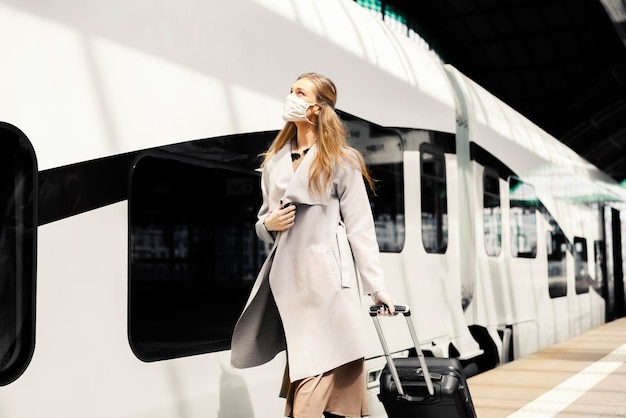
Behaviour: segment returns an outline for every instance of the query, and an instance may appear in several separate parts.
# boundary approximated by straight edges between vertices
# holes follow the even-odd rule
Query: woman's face
[[[298,97],[310,103],[316,103],[315,85],[307,78],[303,78],[296,81],[291,87],[290,91]],[[312,122],[317,123],[317,117],[319,114],[319,106],[312,106],[307,109],[307,116]]]

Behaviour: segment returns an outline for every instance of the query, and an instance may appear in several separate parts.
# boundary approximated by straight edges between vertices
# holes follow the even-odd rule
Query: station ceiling
[[[416,29],[445,62],[451,64],[499,98],[618,181],[626,183],[626,0],[382,0],[382,5],[408,18],[407,25]]]

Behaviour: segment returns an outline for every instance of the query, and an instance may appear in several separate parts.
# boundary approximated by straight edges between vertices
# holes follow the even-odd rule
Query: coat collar
[[[272,160],[273,165],[276,165],[275,169],[279,169],[291,177],[282,199],[284,203],[291,202],[309,205],[327,205],[330,199],[330,195],[327,191],[323,196],[314,195],[309,192],[309,171],[312,163],[316,157],[318,149],[317,144],[314,144],[306,154],[302,156],[302,161],[294,173],[293,169],[291,155],[291,143],[287,143],[284,147],[275,154]]]

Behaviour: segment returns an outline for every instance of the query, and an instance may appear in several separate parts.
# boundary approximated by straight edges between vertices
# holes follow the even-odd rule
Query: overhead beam
[[[625,46],[626,46],[626,4],[624,0],[599,0],[602,4],[613,24],[613,25]]]

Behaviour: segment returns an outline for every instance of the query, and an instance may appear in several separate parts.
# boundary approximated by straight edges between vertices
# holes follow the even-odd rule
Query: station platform
[[[626,318],[622,318],[603,325],[571,339],[540,351],[530,356],[519,359],[468,379],[468,383],[478,418],[547,418],[626,417]]]

